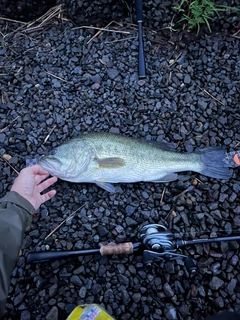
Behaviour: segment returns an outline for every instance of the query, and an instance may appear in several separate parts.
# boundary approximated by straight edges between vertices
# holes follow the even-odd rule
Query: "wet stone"
[[[38,278],[36,284],[37,288],[40,289],[44,288],[48,283],[48,281],[47,280],[42,278]]]
[[[86,297],[87,291],[86,287],[82,286],[79,291],[79,297],[83,299]]]
[[[175,294],[174,293],[172,289],[168,283],[166,283],[166,285],[165,283],[163,287],[164,293],[165,293],[167,297],[171,297]]]
[[[107,303],[110,299],[114,299],[114,294],[112,289],[107,289],[105,293],[104,294],[104,298]]]
[[[4,133],[0,133],[0,143],[3,143],[5,141],[6,137]]]
[[[170,320],[174,320],[178,319],[176,310],[174,306],[170,304],[166,304],[165,308],[164,309],[164,314],[166,318],[166,319]]]
[[[31,315],[29,311],[27,310],[25,310],[21,312],[20,320],[30,320],[31,319]]]
[[[132,215],[134,213],[135,209],[135,207],[129,205],[126,207],[126,211],[127,215]]]
[[[136,303],[138,303],[141,299],[141,293],[134,293],[132,296],[133,301]]]
[[[26,294],[24,293],[20,293],[15,297],[14,302],[14,306],[16,306],[20,304],[24,299]]]
[[[184,78],[184,83],[186,84],[190,84],[191,80],[191,78],[189,74],[186,74]]]
[[[68,315],[75,309],[76,305],[74,304],[68,303],[70,304],[66,304],[65,306],[65,310]]]
[[[127,287],[129,284],[129,280],[125,275],[121,274],[119,274],[118,277],[119,283],[120,283]]]
[[[212,280],[210,281],[209,286],[212,290],[217,290],[221,288],[223,285],[224,283],[225,282],[218,277],[217,276],[213,276]]]
[[[56,294],[58,290],[58,285],[57,284],[53,284],[49,289],[49,296],[50,298],[56,295]]]
[[[239,257],[237,255],[233,255],[233,257],[231,259],[231,263],[234,267],[235,266],[239,263]]]
[[[214,305],[218,308],[223,308],[224,306],[224,301],[222,297],[217,297],[214,301]]]
[[[237,280],[235,279],[231,279],[231,280],[227,286],[226,290],[230,295],[234,294],[235,286],[236,288]]]
[[[115,79],[118,75],[118,70],[116,69],[108,69],[107,72],[110,79]]]
[[[94,284],[93,285],[91,290],[93,295],[95,295],[99,294],[102,290],[102,289],[101,285],[100,285],[96,283]]]
[[[126,217],[126,221],[127,225],[133,227],[138,225],[137,221],[136,221],[133,219],[129,217]]]
[[[108,231],[106,227],[101,225],[99,225],[97,229],[98,229],[99,236],[101,237],[105,237],[108,233]]]
[[[126,304],[129,303],[130,299],[129,293],[128,292],[125,288],[121,287],[120,289],[122,298],[124,303]]]
[[[106,269],[104,265],[102,264],[100,264],[98,272],[98,274],[100,277],[104,275],[106,273]]]
[[[186,304],[182,304],[179,309],[180,312],[183,317],[187,317],[189,313],[189,306]]]

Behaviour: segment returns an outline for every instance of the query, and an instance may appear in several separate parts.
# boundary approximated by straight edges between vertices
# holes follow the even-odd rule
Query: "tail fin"
[[[200,156],[203,163],[203,168],[201,171],[201,173],[207,176],[220,179],[225,179],[223,180],[230,179],[232,176],[232,172],[227,168],[231,167],[230,163],[227,160],[227,154],[224,148],[220,147],[209,147],[211,148],[206,148],[199,151]]]

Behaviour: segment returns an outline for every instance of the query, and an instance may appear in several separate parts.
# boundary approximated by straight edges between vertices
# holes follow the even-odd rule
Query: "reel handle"
[[[180,258],[181,259],[186,259],[187,257],[187,256],[180,254],[168,251],[161,253],[156,252],[148,250],[144,250],[143,255],[143,263],[147,265],[151,265],[154,261],[155,260],[162,260],[167,261]]]

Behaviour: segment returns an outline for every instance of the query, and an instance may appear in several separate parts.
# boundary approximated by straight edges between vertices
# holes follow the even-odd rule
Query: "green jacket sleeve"
[[[10,278],[18,257],[24,234],[24,232],[30,224],[32,220],[32,214],[34,214],[35,210],[31,203],[21,196],[16,192],[10,191],[4,198],[0,199],[0,319],[4,312],[10,284]]]

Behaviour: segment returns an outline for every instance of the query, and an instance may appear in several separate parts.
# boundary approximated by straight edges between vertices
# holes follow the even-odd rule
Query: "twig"
[[[45,71],[45,73],[59,80],[66,82],[68,82],[68,81],[57,76],[47,71]]]
[[[2,155],[1,158],[14,170],[19,176],[19,172],[6,160]]]
[[[75,27],[71,29],[74,30],[84,28],[95,29],[99,30],[102,28],[90,26],[77,26],[79,27]],[[124,26],[120,23],[116,21],[112,21],[112,22],[121,27],[122,27]]]
[[[105,29],[108,25],[106,27],[102,28],[95,27],[91,26],[83,26],[72,28],[72,30],[83,29],[83,28],[88,29],[92,29],[100,31],[100,32],[105,31],[118,33],[125,34],[129,34],[131,33],[127,31],[123,31],[111,29]]]
[[[34,22],[30,24],[30,25],[27,29],[26,31],[33,31],[33,30],[41,27],[49,21],[53,17],[57,14],[55,13],[60,13],[61,11],[61,7],[63,6],[59,5],[61,6],[57,6],[49,10],[48,11],[48,12],[36,20],[36,22],[38,22],[43,19],[43,21],[38,25],[31,28],[30,27]]]
[[[106,28],[108,27],[113,23],[115,22],[113,21],[111,21],[111,22],[104,27],[104,28],[100,28],[100,30],[86,43],[88,44],[95,38],[99,35],[104,31],[108,31]]]
[[[186,189],[177,195],[176,194],[175,199],[183,195],[188,192],[193,190],[195,187],[196,186],[191,186],[193,185],[190,186]]]
[[[1,17],[0,15],[0,20],[8,21],[11,22],[20,23],[24,25],[27,25],[29,23],[25,22],[16,20],[8,19],[10,18]]]
[[[85,204],[83,205],[73,212],[70,216],[65,219],[51,232],[50,233],[50,234],[45,237],[45,241],[47,239],[57,230],[66,222],[72,217],[77,213],[75,212],[77,212],[83,208]]]
[[[240,141],[237,141],[237,143],[235,147],[236,148],[240,145]]]
[[[54,125],[54,126],[46,137],[43,143],[44,145],[46,143],[50,136],[57,126],[58,125]]]
[[[201,184],[204,185],[204,183],[200,180],[198,178],[194,178]]]
[[[202,89],[202,88],[198,86],[200,90],[201,90],[206,94],[208,95],[220,104],[224,106],[224,103],[223,103],[212,95],[210,93],[204,89]]]
[[[165,192],[166,188],[165,185],[161,196],[160,203],[162,203]]]
[[[173,215],[171,214],[176,212],[172,209],[171,209],[165,218],[166,221],[168,219],[170,215]]]
[[[47,22],[53,18],[53,17],[62,12],[62,5],[58,5],[50,9],[43,15],[35,20],[29,22],[25,22],[17,21],[5,18],[0,17],[0,19],[6,20],[7,21],[11,21],[19,23],[23,24],[22,25],[13,31],[4,36],[6,38],[10,38],[8,37],[13,36],[19,32],[30,32],[40,28]],[[36,25],[34,25],[38,23],[40,24]]]
[[[180,52],[180,54],[174,59],[169,60],[169,66],[170,68],[173,64],[177,63],[176,62],[180,57],[183,53],[184,52]]]
[[[238,39],[240,39],[240,36],[236,36],[240,33],[240,30],[237,31],[237,32],[230,36]]]
[[[20,116],[18,116],[12,120],[11,123],[4,128],[0,130],[0,134],[1,133],[9,127],[13,122],[17,120]]]
[[[137,38],[135,35],[134,37],[130,37],[122,39],[116,39],[112,41],[107,41],[103,43],[107,44],[114,43],[124,41],[133,40],[131,39],[136,39]]]

